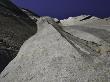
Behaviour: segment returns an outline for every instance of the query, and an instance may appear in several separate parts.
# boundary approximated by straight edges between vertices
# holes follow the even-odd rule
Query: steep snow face
[[[77,25],[96,25],[94,26],[99,25],[104,25],[102,26],[110,25],[110,19],[109,18],[101,19],[94,16],[86,15],[80,15],[82,16],[72,17],[67,18],[69,19],[60,20],[62,26],[66,26]]]
[[[0,77],[0,82],[109,82],[110,80],[110,31],[103,28],[88,27],[80,26],[62,27],[55,22],[52,18],[48,17],[42,17],[37,21],[38,27],[38,32],[23,44],[17,56],[4,70],[1,74]]]

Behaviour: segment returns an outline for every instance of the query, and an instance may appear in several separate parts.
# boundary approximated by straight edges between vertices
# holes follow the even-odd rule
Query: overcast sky
[[[71,16],[77,16],[83,14],[92,15],[100,17],[109,17],[110,15],[110,0],[12,0],[17,6],[29,9],[34,12],[41,16],[47,16],[56,17],[60,19],[67,18]]]

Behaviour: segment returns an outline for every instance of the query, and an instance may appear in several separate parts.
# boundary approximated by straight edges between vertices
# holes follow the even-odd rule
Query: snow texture
[[[67,18],[69,19],[60,20],[61,24],[61,25],[65,26],[78,25],[87,25],[85,26],[90,25],[96,25],[94,26],[99,25],[104,25],[102,26],[110,25],[110,18],[101,19],[97,17],[88,15],[80,15],[82,16],[72,17]]]
[[[83,23],[78,22],[76,25],[74,22],[67,20],[68,24],[60,22],[64,25],[62,25],[57,23],[52,19],[54,18],[46,17],[40,17],[37,22],[38,30],[38,32],[24,43],[15,59],[9,63],[9,64],[0,75],[0,82],[110,82],[110,27],[109,25],[105,26],[103,26],[97,23],[96,26],[90,24],[86,22],[87,26],[82,25]],[[81,18],[79,17],[78,21]],[[98,18],[95,19],[99,20]],[[86,19],[89,20],[91,19]],[[70,24],[69,26],[67,25]]]

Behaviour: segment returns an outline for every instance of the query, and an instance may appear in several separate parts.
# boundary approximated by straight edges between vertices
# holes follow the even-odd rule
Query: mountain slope
[[[20,9],[18,9],[20,12],[20,13],[18,14],[16,14],[18,11],[17,12],[11,11],[14,9],[12,8],[10,9],[11,6],[9,7],[9,5],[6,6],[2,4],[6,4],[5,3],[1,4],[2,2],[2,0],[0,2],[0,73],[4,68],[17,54],[20,48],[24,41],[28,39],[31,36],[37,32],[37,27],[36,23],[32,20],[25,14],[23,14],[23,17],[22,15],[21,17],[22,13],[23,13]],[[17,10],[17,7],[16,7],[11,4],[10,5],[11,5],[16,8]],[[19,15],[20,14],[21,12],[21,16]],[[4,0],[3,2],[5,2]],[[9,8],[7,8],[8,6]]]
[[[41,17],[38,21],[37,23],[38,27],[38,32],[24,43],[19,52],[17,56],[4,70],[1,74],[0,77],[0,81],[3,82],[109,82],[110,80],[110,44],[107,39],[110,39],[109,35],[110,31],[105,29],[104,26],[102,30],[102,28],[96,26],[96,28],[94,27],[83,26],[83,28],[80,24],[78,27],[73,25],[74,26],[68,27],[63,27],[56,23],[52,18],[48,17]],[[103,34],[107,31],[106,35],[107,37]],[[109,28],[110,30],[110,25]]]

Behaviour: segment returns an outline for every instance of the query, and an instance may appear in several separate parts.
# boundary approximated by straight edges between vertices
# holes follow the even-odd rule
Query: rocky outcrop
[[[31,36],[35,34],[37,31],[37,26],[35,22],[28,17],[29,16],[24,13],[19,9],[18,9],[19,11],[19,14],[16,14],[18,12],[11,11],[13,10],[10,10],[14,8],[10,8],[11,7],[14,7],[13,5],[9,7],[9,8],[7,8],[10,4],[11,3],[7,3],[5,6],[5,2],[7,2],[5,0],[3,1],[1,0],[0,3],[0,73],[4,68],[17,54],[21,46],[24,42],[26,40]],[[17,7],[15,7],[15,8],[17,9]],[[21,12],[21,15],[18,15],[20,14]]]
[[[35,22],[37,22],[38,18],[40,18],[40,16],[27,9],[22,8],[21,10],[25,13]]]
[[[3,82],[109,82],[110,80],[110,45],[109,41],[110,37],[109,32],[110,34],[110,26],[106,27],[95,27],[89,26],[91,27],[85,26],[80,26],[82,25],[76,26],[64,26],[66,27],[61,26],[55,22],[52,18],[48,17],[41,17],[38,21],[37,23],[38,27],[38,32],[24,43],[15,59],[12,61],[10,63],[4,70],[1,74],[0,77],[0,81]],[[104,29],[107,28],[109,29]]]

